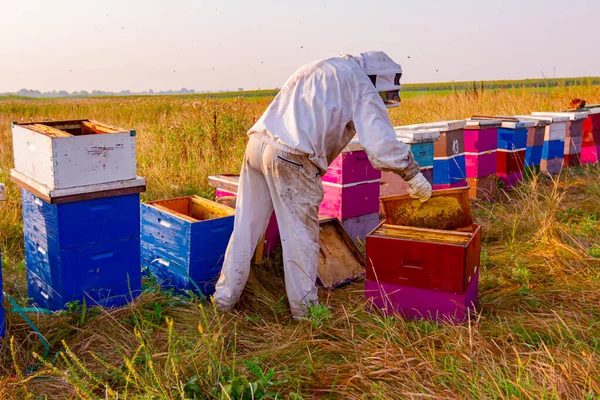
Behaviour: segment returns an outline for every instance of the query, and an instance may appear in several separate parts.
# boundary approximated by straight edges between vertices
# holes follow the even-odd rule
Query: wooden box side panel
[[[368,235],[366,241],[367,256],[366,263],[367,279],[392,284],[450,292],[462,292],[465,273],[465,247],[456,245],[415,241],[406,239],[385,237],[373,235]]]
[[[66,138],[56,138],[52,140],[52,147],[55,178],[54,189],[66,188],[124,180],[136,178],[136,155],[135,138],[128,133],[120,134],[89,135]]]
[[[13,151],[15,170],[46,186],[52,188],[55,184],[52,147],[51,138],[16,125],[12,129]]]

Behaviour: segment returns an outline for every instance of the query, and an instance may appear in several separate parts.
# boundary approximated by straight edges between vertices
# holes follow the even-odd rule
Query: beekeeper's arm
[[[360,142],[368,156],[371,163],[374,167],[383,171],[392,171],[401,176],[410,186],[410,196],[425,201],[431,197],[431,186],[421,173],[419,166],[407,145],[397,140],[388,112],[377,92],[370,92],[362,95],[357,101],[354,108],[353,122]]]

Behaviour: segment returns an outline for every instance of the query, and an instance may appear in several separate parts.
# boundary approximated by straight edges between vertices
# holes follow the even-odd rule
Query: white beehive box
[[[132,179],[136,179],[136,160],[135,131],[111,126],[93,121],[85,120],[75,120],[73,121],[59,121],[32,123],[13,123],[12,129],[15,170],[49,189],[63,189]]]

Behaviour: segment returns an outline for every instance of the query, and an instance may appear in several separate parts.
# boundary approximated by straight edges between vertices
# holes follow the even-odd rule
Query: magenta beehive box
[[[322,178],[323,182],[339,184],[348,184],[376,180],[381,178],[381,172],[373,167],[370,162],[366,153],[362,150],[343,152],[329,165],[327,173]]]
[[[335,184],[323,182],[324,197],[319,209],[319,215],[323,215],[337,218],[342,220],[367,214],[378,212],[379,208],[379,201],[380,179],[371,181],[348,184]]]
[[[581,156],[580,154],[582,164],[594,164],[598,162],[599,160],[600,149],[600,145],[596,145],[592,146],[582,147],[581,152]]]
[[[365,281],[365,294],[367,301],[386,314],[398,314],[408,319],[416,319],[437,320],[457,323],[464,322],[470,315],[474,313],[477,306],[478,284],[479,271],[477,272],[464,293],[447,292],[411,287],[368,280]]]

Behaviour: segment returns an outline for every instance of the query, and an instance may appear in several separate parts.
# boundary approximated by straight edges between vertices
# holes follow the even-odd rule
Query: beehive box
[[[329,165],[327,173],[322,178],[323,182],[338,184],[349,184],[377,180],[381,178],[381,172],[373,167],[370,162],[366,153],[362,150],[356,150],[354,151],[344,151]]]
[[[148,202],[142,205],[141,217],[142,221],[141,245],[142,249],[142,267],[159,280],[164,287],[183,291],[188,290],[207,296],[212,295],[221,270],[225,253],[234,225],[234,209],[197,196],[188,196],[179,198]]]
[[[567,124],[570,119],[568,116],[556,115],[532,115],[530,116],[518,116],[519,118],[524,117],[548,122],[549,123],[546,127],[544,137],[544,141],[553,141],[560,140],[564,141],[567,135]]]
[[[378,200],[380,187],[380,178],[375,180],[357,183],[345,184],[339,184],[323,182],[323,187],[324,197],[319,209],[319,214],[344,220],[359,216],[377,212],[379,208]]]
[[[469,197],[472,199],[488,201],[492,201],[495,199],[497,192],[497,178],[495,174],[486,177],[474,178],[467,178],[467,183],[469,187]]]
[[[434,192],[429,202],[421,203],[406,196],[393,196],[381,199],[386,217],[385,221],[366,237],[367,273],[365,287],[367,300],[387,312],[395,312],[409,318],[451,319],[462,320],[464,308],[471,302],[476,302],[477,280],[480,259],[481,227],[472,223],[468,194],[468,188]]]
[[[140,209],[139,194],[135,194],[59,204],[49,204],[25,190],[21,190],[25,252],[29,296],[37,306],[54,310],[63,308],[68,302],[86,299],[88,305],[99,304],[103,306],[120,306],[131,300],[131,295],[136,296],[141,291],[140,255]]]
[[[591,164],[599,162],[600,146],[600,107],[588,108],[589,114],[583,124],[582,140],[581,161],[582,164]]]
[[[447,292],[464,293],[468,287],[478,269],[479,265],[481,238],[481,228],[477,225],[472,225],[472,232],[461,232],[449,230],[429,229],[383,224],[367,236],[367,279],[392,284]]]
[[[466,177],[466,159],[464,154],[457,155],[443,158],[434,158],[433,179],[433,184],[454,184],[465,181]]]
[[[387,314],[397,314],[409,320],[418,320],[422,319],[454,323],[461,323],[468,319],[475,314],[478,303],[478,282],[479,272],[477,272],[465,292],[444,292],[369,280],[365,280],[365,294],[368,304]]]
[[[498,146],[498,138],[497,129],[500,123],[498,120],[483,120],[481,121],[467,120],[467,125],[464,131],[466,172],[467,178],[478,178],[488,176],[496,173],[496,150]]]
[[[63,189],[132,179],[136,179],[135,131],[88,120],[37,122],[27,123],[13,123],[12,132],[15,170],[50,189]]]

